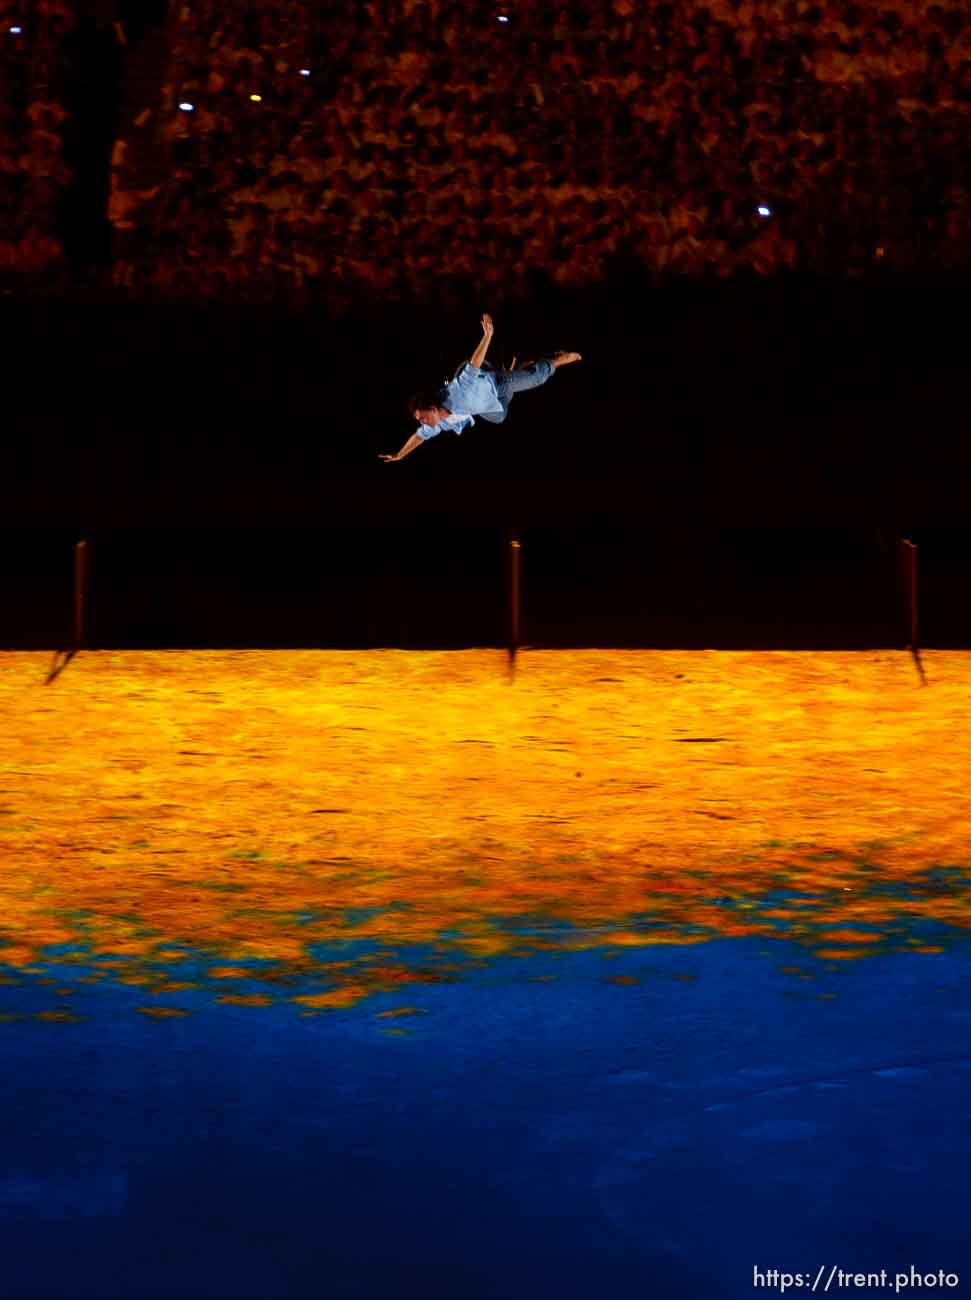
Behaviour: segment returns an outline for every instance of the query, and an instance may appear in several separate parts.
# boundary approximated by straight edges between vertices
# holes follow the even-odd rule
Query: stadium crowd
[[[122,128],[115,146],[109,214],[114,233],[113,282],[137,292],[262,298],[291,293],[346,298],[420,297],[430,285],[459,294],[471,284],[491,299],[528,293],[539,276],[568,287],[594,284],[618,268],[719,276],[786,267],[861,274],[870,265],[953,268],[968,266],[971,114],[971,17],[964,2],[805,0],[604,0],[546,5],[455,0],[387,0],[315,5],[299,0],[176,0],[168,12],[166,63],[155,94]],[[19,78],[0,91],[2,199],[19,241],[0,245],[6,265],[56,259],[51,212],[68,178],[56,145],[64,116],[51,89],[51,43],[69,20],[66,0],[36,0],[42,18]]]
[[[56,231],[57,209],[73,177],[62,155],[67,117],[64,102],[66,39],[77,23],[76,12],[68,0],[35,0],[31,6],[0,0],[0,278],[6,282],[17,276],[48,276],[63,264],[64,252]]]

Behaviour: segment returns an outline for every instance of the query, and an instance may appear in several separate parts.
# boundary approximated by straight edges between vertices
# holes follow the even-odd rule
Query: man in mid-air
[[[558,367],[580,361],[582,356],[576,352],[556,352],[550,360],[540,360],[516,369],[516,357],[509,369],[483,369],[485,356],[494,332],[492,317],[486,313],[482,316],[483,338],[468,362],[464,363],[450,382],[436,394],[423,393],[414,396],[409,403],[409,410],[420,426],[396,454],[381,454],[382,461],[400,461],[422,443],[446,430],[458,433],[473,424],[475,415],[497,425],[505,420],[511,400],[516,393],[540,386],[548,381]]]

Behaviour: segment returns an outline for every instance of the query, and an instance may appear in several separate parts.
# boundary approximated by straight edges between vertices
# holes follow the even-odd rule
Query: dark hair
[[[408,403],[408,414],[413,417],[415,411],[440,406],[444,395],[441,390],[424,389],[417,392],[410,397]]]

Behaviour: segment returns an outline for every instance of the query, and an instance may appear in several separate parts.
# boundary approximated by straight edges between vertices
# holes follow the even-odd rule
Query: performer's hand
[[[494,327],[491,315],[487,314],[483,314],[481,321],[485,335],[491,335],[494,333]]]
[[[383,461],[388,462],[397,460],[397,456],[393,454],[379,454],[379,458]]]

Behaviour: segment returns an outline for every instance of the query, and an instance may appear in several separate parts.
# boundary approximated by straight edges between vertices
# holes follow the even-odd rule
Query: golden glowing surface
[[[370,992],[433,978],[408,959],[408,944],[422,943],[464,959],[542,948],[696,942],[726,934],[785,935],[824,957],[860,957],[882,947],[932,947],[912,934],[915,916],[966,929],[971,915],[964,878],[971,858],[971,653],[927,653],[924,689],[907,654],[588,651],[523,653],[513,684],[498,652],[108,651],[80,655],[48,686],[49,653],[0,653],[0,961],[14,970],[39,962],[48,944],[88,945],[63,961],[145,986],[152,1015],[177,1014],[181,962],[206,957],[205,978],[224,1000],[259,1006],[273,1000],[275,984],[301,983],[297,1001],[309,1008],[347,1006]],[[385,942],[380,954],[331,961],[310,950],[353,939]],[[232,992],[235,981],[256,979],[261,989]]]

